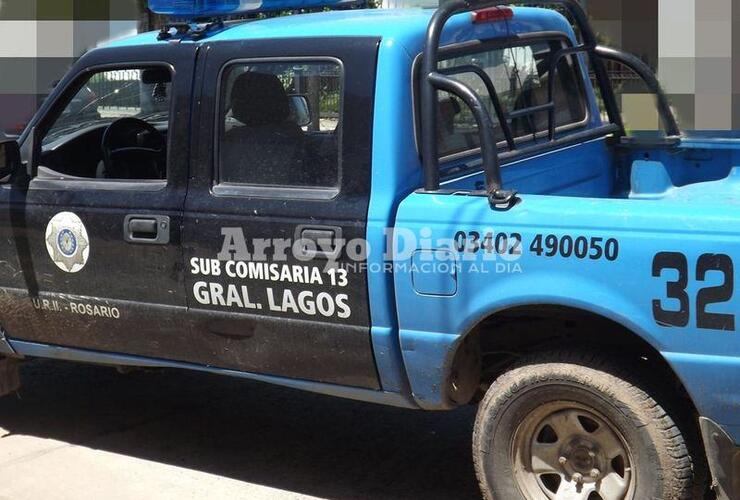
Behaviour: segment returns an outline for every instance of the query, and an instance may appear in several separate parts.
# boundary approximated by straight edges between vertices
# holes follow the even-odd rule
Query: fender
[[[611,320],[636,334],[657,350],[661,350],[660,340],[656,338],[643,326],[652,320],[612,289],[588,278],[575,276],[566,273],[549,271],[536,276],[527,275],[527,280],[516,284],[490,283],[486,289],[480,290],[463,303],[464,310],[459,310],[447,323],[450,333],[442,333],[430,331],[402,329],[400,335],[402,352],[416,402],[424,409],[449,409],[454,405],[447,399],[442,381],[448,380],[451,366],[458,348],[464,340],[483,320],[503,311],[523,306],[542,305],[563,306],[588,312]],[[571,283],[567,289],[552,290],[553,280],[567,281]],[[444,312],[444,308],[440,307],[427,312],[433,315],[435,310]],[[580,290],[580,294],[574,297],[569,291]],[[614,307],[607,308],[599,304],[610,304]],[[598,297],[598,303],[588,299]],[[531,290],[543,291],[535,294]],[[498,296],[501,300],[490,300]]]
[[[628,330],[651,346],[665,359],[687,391],[699,413],[713,419],[734,431],[738,428],[740,407],[740,361],[737,357],[673,352],[663,339],[648,327],[653,320],[614,290],[586,278],[575,276],[567,276],[570,285],[567,290],[581,290],[580,295],[575,296],[551,289],[552,280],[562,280],[566,278],[562,273],[547,273],[540,277],[529,276],[525,286],[502,290],[502,285],[492,284],[488,290],[479,294],[480,300],[472,302],[465,314],[466,319],[459,322],[457,333],[453,334],[414,330],[401,330],[401,349],[415,400],[421,408],[429,410],[449,409],[455,406],[448,396],[446,383],[450,378],[452,365],[458,350],[467,336],[484,320],[494,315],[517,307],[540,305],[564,306],[606,318]],[[486,301],[486,297],[499,297],[506,296],[506,300]],[[532,294],[530,290],[550,290],[551,293]],[[601,304],[611,304],[608,308]]]
[[[414,256],[405,256],[397,261],[402,268],[395,273],[396,308],[399,313],[400,346],[414,396],[421,407],[432,409],[450,408],[445,386],[458,344],[485,318],[513,307],[541,305],[564,306],[595,314],[621,325],[661,353],[685,387],[700,413],[723,426],[740,425],[740,346],[736,331],[709,328],[698,323],[698,297],[702,290],[722,284],[723,272],[701,275],[696,270],[702,257],[723,253],[729,260],[740,254],[740,243],[736,227],[722,220],[721,198],[697,207],[673,198],[655,204],[655,200],[582,198],[561,196],[522,195],[520,204],[508,211],[491,211],[484,198],[414,193],[401,202],[396,226],[414,236],[416,249],[442,249],[455,256],[455,272],[447,276],[437,270],[423,277],[411,265]],[[455,248],[455,235],[463,235],[462,247],[491,232],[495,235],[502,233],[518,243],[515,260],[484,260],[486,252],[479,249],[471,260],[468,248]],[[550,235],[558,241],[596,238],[603,242],[614,240],[619,248],[608,257],[581,255],[579,259],[570,251],[544,252],[539,246]],[[656,315],[656,308],[677,312],[679,303],[672,295],[678,285],[685,300],[689,318],[681,325],[669,325]],[[702,311],[732,316],[739,310],[736,292],[731,300],[713,303]],[[685,266],[680,284],[675,285],[679,271],[655,258],[666,253],[680,257]],[[729,189],[734,185],[733,176],[718,182],[718,188]]]

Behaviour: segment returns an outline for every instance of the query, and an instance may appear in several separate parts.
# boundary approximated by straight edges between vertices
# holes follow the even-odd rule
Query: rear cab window
[[[494,123],[500,150],[507,150],[504,133],[495,110],[494,101],[480,75],[466,68],[475,67],[481,69],[492,83],[518,149],[547,140],[549,112],[545,109],[513,117],[507,116],[515,112],[546,105],[548,100],[551,61],[557,52],[572,45],[564,36],[537,35],[526,40],[508,41],[495,40],[481,44],[444,48],[440,53],[439,68],[474,89],[484,102]],[[456,159],[477,153],[480,147],[478,130],[473,114],[460,98],[443,91],[438,91],[437,139],[442,170]],[[553,99],[555,106],[555,131],[560,136],[586,126],[589,116],[589,110],[582,75],[577,56],[568,55],[559,59],[554,76]]]

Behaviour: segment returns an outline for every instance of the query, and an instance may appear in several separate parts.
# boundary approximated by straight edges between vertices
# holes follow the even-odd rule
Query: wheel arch
[[[538,304],[516,304],[490,312],[476,320],[456,342],[449,352],[444,387],[446,391],[446,399],[454,405],[461,405],[477,400],[495,378],[506,371],[519,357],[534,352],[561,348],[607,349],[619,356],[633,358],[663,375],[654,379],[664,384],[674,384],[677,392],[689,402],[693,413],[698,414],[697,407],[677,372],[662,354],[656,341],[636,324],[626,319],[587,308],[553,302]]]

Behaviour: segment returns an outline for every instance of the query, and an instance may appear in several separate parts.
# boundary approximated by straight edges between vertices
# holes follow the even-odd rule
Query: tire
[[[677,426],[678,416],[672,418],[657,401],[662,399],[644,389],[636,369],[619,368],[595,353],[552,352],[533,355],[520,361],[491,385],[479,407],[473,435],[474,465],[484,498],[488,500],[534,500],[559,498],[591,500],[648,500],[702,499],[707,490],[706,465],[694,425]]]

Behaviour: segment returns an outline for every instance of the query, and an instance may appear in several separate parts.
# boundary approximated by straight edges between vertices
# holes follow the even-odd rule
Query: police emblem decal
[[[63,212],[54,216],[47,225],[45,238],[47,250],[52,260],[61,270],[71,273],[76,273],[83,269],[89,259],[90,247],[88,235],[85,227],[81,220],[76,214],[69,212]]]

